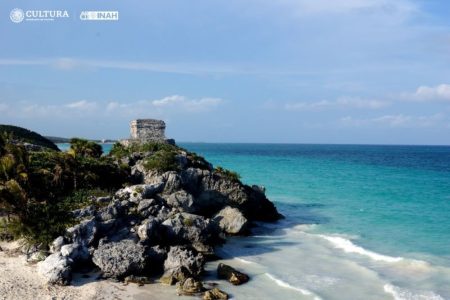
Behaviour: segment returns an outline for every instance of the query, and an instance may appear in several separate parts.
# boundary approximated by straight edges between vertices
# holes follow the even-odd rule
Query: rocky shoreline
[[[272,222],[281,218],[274,205],[266,198],[263,187],[246,185],[226,170],[214,168],[202,158],[174,146],[174,164],[169,171],[150,169],[146,166],[146,161],[157,153],[151,152],[135,152],[120,159],[120,164],[125,164],[131,168],[131,176],[134,184],[123,188],[108,197],[92,197],[89,205],[71,212],[78,222],[53,242],[48,253],[40,251],[28,253],[30,258],[49,254],[44,260],[38,263],[38,272],[49,284],[66,285],[71,284],[72,272],[89,268],[101,270],[103,278],[110,278],[121,281],[145,284],[157,281],[170,285],[177,285],[177,293],[184,295],[199,295],[206,299],[228,299],[227,294],[214,287],[205,287],[201,282],[206,261],[217,259],[213,248],[225,242],[228,235],[249,235],[254,221]],[[219,265],[218,278],[225,278],[234,284],[241,284],[249,280],[248,276],[228,266]]]

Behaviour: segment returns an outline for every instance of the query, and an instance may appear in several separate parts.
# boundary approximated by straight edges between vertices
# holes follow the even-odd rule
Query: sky
[[[166,135],[179,141],[206,142],[327,143],[374,144],[450,144],[450,0],[191,0],[137,1],[63,0],[19,1],[0,1],[0,123],[22,126],[46,135],[67,137],[106,138],[126,138],[129,134],[129,121],[138,118],[156,118],[166,120]],[[67,10],[70,17],[53,21],[24,21],[16,24],[10,20],[10,11],[16,7],[24,10]],[[119,21],[80,21],[80,13],[87,10],[119,11]]]

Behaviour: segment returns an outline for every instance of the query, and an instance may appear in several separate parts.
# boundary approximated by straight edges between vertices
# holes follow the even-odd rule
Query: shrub
[[[152,152],[165,151],[177,151],[181,149],[176,146],[164,143],[158,142],[149,142],[144,144],[136,143],[132,143],[128,146],[125,146],[120,143],[114,144],[111,150],[109,155],[118,159],[126,157],[134,153]]]
[[[144,167],[148,170],[155,170],[159,172],[175,171],[179,171],[179,166],[176,157],[177,153],[173,151],[159,150],[145,160]]]
[[[237,182],[241,182],[240,181],[241,176],[236,172],[225,169],[219,166],[217,167],[216,167],[214,171],[229,180]]]

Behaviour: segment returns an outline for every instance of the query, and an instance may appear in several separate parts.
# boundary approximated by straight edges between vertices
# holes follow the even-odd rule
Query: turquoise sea
[[[286,218],[279,223],[258,228],[254,237],[234,238],[221,249],[222,256],[248,271],[254,279],[245,287],[236,289],[236,299],[450,299],[450,146],[383,146],[349,145],[253,144],[228,144],[180,143],[180,146],[204,156],[212,163],[239,172],[244,183],[265,185],[269,199],[274,201],[281,212]]]

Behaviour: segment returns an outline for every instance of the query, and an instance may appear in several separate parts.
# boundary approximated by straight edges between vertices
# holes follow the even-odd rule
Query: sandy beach
[[[71,285],[67,286],[47,285],[41,276],[37,275],[36,264],[27,263],[25,255],[18,253],[17,249],[20,245],[16,242],[11,243],[1,242],[0,247],[3,249],[0,252],[0,299],[19,299],[23,300],[32,299],[96,299],[165,299],[182,299],[188,297],[178,297],[174,287],[163,286],[157,283],[148,285],[141,287],[131,283],[127,285],[119,282],[115,282],[108,280],[96,280],[98,274],[90,274],[88,278],[84,278],[83,274],[75,273]]]

